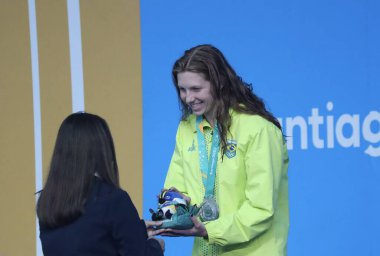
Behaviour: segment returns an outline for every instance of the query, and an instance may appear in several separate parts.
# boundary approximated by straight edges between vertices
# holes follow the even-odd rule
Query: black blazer
[[[145,223],[139,219],[138,213],[127,192],[107,184],[95,177],[96,181],[87,201],[84,214],[72,223],[55,229],[47,229],[40,226],[40,236],[43,252],[45,256],[77,256],[85,256],[89,255],[93,256],[132,255],[130,256],[163,255],[160,245],[155,239],[147,239],[147,235]]]

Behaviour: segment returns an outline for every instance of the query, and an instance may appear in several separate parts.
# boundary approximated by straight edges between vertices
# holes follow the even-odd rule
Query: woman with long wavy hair
[[[193,204],[201,205],[199,215],[193,217],[194,227],[188,230],[166,229],[163,235],[174,236],[195,236],[193,255],[226,255],[281,256],[286,255],[287,240],[289,225],[288,202],[288,184],[287,180],[288,158],[286,144],[279,122],[267,109],[263,101],[252,90],[252,86],[244,81],[237,75],[220,50],[211,45],[199,45],[186,51],[175,63],[172,70],[172,76],[182,110],[182,119],[178,127],[176,138],[176,144],[165,182],[164,188],[181,192],[185,198]]]

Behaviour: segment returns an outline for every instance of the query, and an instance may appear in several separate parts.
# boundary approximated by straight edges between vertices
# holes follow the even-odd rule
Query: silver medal
[[[210,221],[218,219],[219,215],[219,211],[217,203],[214,198],[210,197],[206,197],[200,207],[200,208],[199,214],[201,221]]]

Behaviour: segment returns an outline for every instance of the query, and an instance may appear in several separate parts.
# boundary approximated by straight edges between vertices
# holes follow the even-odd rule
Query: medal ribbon
[[[203,133],[200,129],[200,125],[203,119],[203,116],[197,116],[196,122],[197,134],[198,146],[200,167],[201,171],[207,178],[202,180],[205,188],[205,197],[213,197],[216,172],[217,163],[220,143],[220,139],[216,121],[213,130],[212,142],[211,146],[210,159],[208,157],[206,146],[205,137]]]

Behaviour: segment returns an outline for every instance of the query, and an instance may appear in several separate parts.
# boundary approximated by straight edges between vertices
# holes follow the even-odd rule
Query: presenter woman
[[[37,205],[37,211],[40,227],[40,237],[44,255],[64,256],[107,255],[163,255],[164,242],[160,239],[148,237],[147,230],[150,231],[152,226],[161,224],[157,222],[145,222],[139,219],[138,213],[127,192],[120,189],[119,184],[118,166],[116,160],[114,146],[111,134],[105,120],[96,115],[85,113],[76,113],[68,116],[63,122],[59,130],[46,183],[40,194]]]
[[[192,255],[209,255],[280,256],[286,255],[287,241],[289,225],[288,204],[288,182],[287,178],[288,156],[285,142],[279,122],[275,118],[266,108],[262,100],[253,93],[251,86],[243,81],[235,72],[221,52],[211,45],[200,45],[185,51],[183,56],[176,61],[173,67],[172,76],[182,106],[182,118],[177,131],[175,149],[167,175],[164,188],[182,192],[193,204],[202,205],[199,215],[193,217],[194,227],[188,230],[180,230],[166,229],[163,235],[172,236],[196,236]]]

